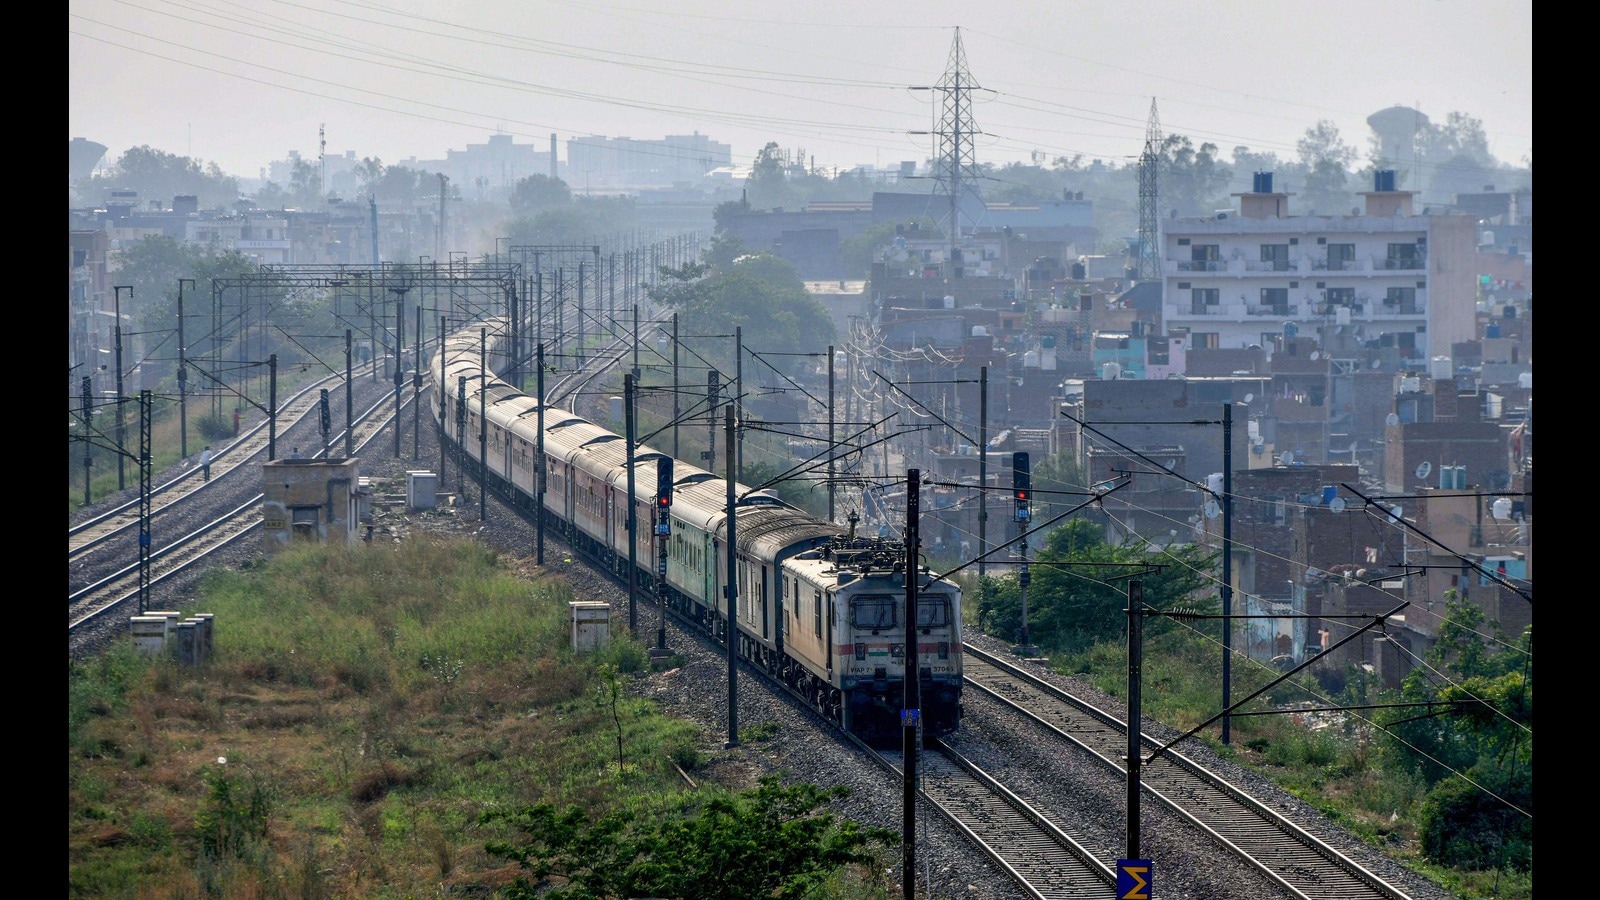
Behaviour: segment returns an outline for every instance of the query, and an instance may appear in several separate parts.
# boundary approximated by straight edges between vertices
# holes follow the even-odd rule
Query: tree
[[[520,215],[528,215],[548,208],[564,206],[572,202],[572,194],[570,188],[564,181],[541,174],[529,176],[518,180],[513,188],[509,201],[512,211]]]
[[[133,286],[131,303],[122,310],[134,320],[135,330],[145,333],[148,358],[143,361],[147,372],[160,379],[175,372],[178,354],[176,346],[178,278],[193,279],[194,283],[186,289],[186,339],[193,343],[201,333],[194,316],[209,303],[212,279],[237,277],[258,268],[252,260],[237,251],[181,242],[164,235],[151,235],[117,252],[118,281]]]
[[[630,810],[610,812],[592,821],[576,805],[561,811],[549,804],[485,813],[480,822],[507,822],[528,836],[523,842],[493,841],[484,847],[491,856],[514,861],[527,872],[504,891],[509,900],[598,900],[604,898],[653,896],[713,900],[745,900],[756,897],[795,900],[808,896],[842,866],[872,863],[874,848],[895,846],[897,834],[818,811],[825,803],[849,796],[847,787],[785,786],[769,775],[752,791],[687,800],[678,808],[643,814]],[[550,876],[559,876],[565,883],[553,883]]]
[[[1414,670],[1401,685],[1400,698],[1415,705],[1383,716],[1382,758],[1388,768],[1419,774],[1432,784],[1419,821],[1424,852],[1437,863],[1468,868],[1487,868],[1504,865],[1522,869],[1531,866],[1532,758],[1531,627],[1514,646],[1506,644],[1496,623],[1487,623],[1481,609],[1450,592],[1436,642],[1427,655],[1430,665]]]
[[[1297,142],[1297,151],[1300,162],[1305,168],[1305,202],[1310,208],[1329,214],[1350,207],[1355,197],[1347,190],[1348,170],[1357,158],[1356,150],[1344,142],[1335,123],[1330,120],[1321,120]]]
[[[741,200],[731,200],[722,202],[716,205],[713,210],[713,218],[715,225],[714,231],[719,236],[725,235],[731,227],[731,220],[735,216],[751,212],[751,206],[745,198],[741,196]]]
[[[104,175],[92,176],[79,183],[79,195],[98,203],[98,195],[113,189],[128,189],[136,191],[141,197],[169,202],[177,195],[194,195],[203,209],[230,207],[239,197],[238,180],[222,173],[215,163],[203,164],[198,160],[177,156],[142,145],[126,151]]]
[[[637,223],[637,215],[632,198],[578,197],[571,204],[542,210],[529,217],[517,218],[506,224],[503,229],[510,237],[512,244],[594,244],[596,235],[624,231],[631,228]]]
[[[1146,571],[1142,578],[1145,602],[1156,609],[1197,606],[1194,597],[1212,583],[1206,576],[1214,568],[1214,555],[1193,545],[1174,545],[1157,554],[1137,547],[1114,547],[1105,542],[1103,528],[1084,519],[1075,519],[1049,532],[1033,558],[1044,564],[1035,569],[1028,596],[1029,636],[1033,642],[1056,652],[1079,652],[1097,643],[1116,639],[1125,633],[1127,597],[1126,580],[1111,581],[1114,576],[1133,574],[1146,567],[1161,566],[1158,571]],[[1015,577],[987,578],[979,593],[979,624],[986,632],[1013,639],[1020,637],[1021,612],[1020,589]],[[1171,624],[1158,618],[1146,625],[1147,635],[1166,630]]]
[[[756,209],[793,208],[803,203],[801,195],[788,182],[788,166],[777,142],[768,142],[758,154],[746,183],[746,195],[750,206]]]
[[[302,158],[297,158],[292,161],[289,193],[294,206],[301,209],[319,209],[325,204],[322,194],[321,173],[317,166]]]
[[[1208,142],[1195,149],[1188,137],[1174,134],[1164,138],[1160,149],[1162,176],[1162,196],[1164,205],[1177,210],[1179,215],[1207,215],[1216,209],[1221,201],[1220,193],[1225,190],[1232,176],[1231,170],[1219,162],[1217,145]]]
[[[365,194],[370,193],[375,185],[383,176],[385,168],[380,159],[376,157],[363,157],[353,170],[359,181],[359,192]]]

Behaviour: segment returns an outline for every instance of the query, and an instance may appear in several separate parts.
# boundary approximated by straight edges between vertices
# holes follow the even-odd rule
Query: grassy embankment
[[[298,548],[249,571],[216,573],[196,609],[216,614],[215,653],[198,669],[142,658],[125,646],[69,669],[69,895],[85,897],[405,897],[498,894],[525,870],[484,850],[488,842],[520,839],[511,823],[482,820],[482,814],[543,803],[580,806],[592,815],[618,810],[660,820],[728,796],[697,747],[715,742],[628,693],[626,682],[646,667],[643,646],[617,633],[604,653],[577,656],[569,649],[568,586],[557,575],[531,582],[517,576],[496,554],[471,541],[430,539],[352,549]],[[883,860],[873,867],[844,866],[827,878],[817,897],[887,897]]]

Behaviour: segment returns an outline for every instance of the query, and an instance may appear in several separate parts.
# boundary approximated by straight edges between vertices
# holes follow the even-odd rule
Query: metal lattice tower
[[[1162,138],[1157,112],[1156,101],[1152,99],[1144,149],[1140,159],[1139,188],[1139,242],[1136,274],[1139,281],[1160,280],[1158,176]]]
[[[939,140],[939,157],[937,162],[936,179],[949,201],[950,258],[953,262],[960,232],[959,217],[960,200],[965,193],[977,194],[977,184],[981,174],[976,165],[973,138],[981,132],[973,120],[971,94],[972,90],[981,90],[968,70],[960,34],[957,26],[945,74],[942,79],[929,89],[942,92],[944,97],[939,127],[935,132]]]

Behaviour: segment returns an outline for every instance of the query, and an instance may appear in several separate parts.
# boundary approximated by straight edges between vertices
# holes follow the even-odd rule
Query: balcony
[[[1177,272],[1227,272],[1227,260],[1177,260],[1176,265]]]
[[[1249,273],[1278,272],[1288,272],[1294,270],[1292,260],[1268,260],[1264,261],[1256,260],[1254,261],[1245,261],[1244,270]]]

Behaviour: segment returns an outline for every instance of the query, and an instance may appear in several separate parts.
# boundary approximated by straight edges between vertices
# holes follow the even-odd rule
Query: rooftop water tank
[[[1431,378],[1441,381],[1451,379],[1453,374],[1453,366],[1451,358],[1446,356],[1436,356],[1431,358],[1429,372]]]
[[[1023,360],[1023,364],[1024,368],[1038,368],[1040,365],[1040,356],[1039,351],[1033,350],[1029,350],[1024,353]]]
[[[983,325],[974,325],[971,330],[971,336],[975,338],[978,337],[984,337],[988,335],[987,327]]]
[[[1120,364],[1116,362],[1108,362],[1103,364],[1102,369],[1102,378],[1105,380],[1115,380],[1121,377],[1122,368]]]

